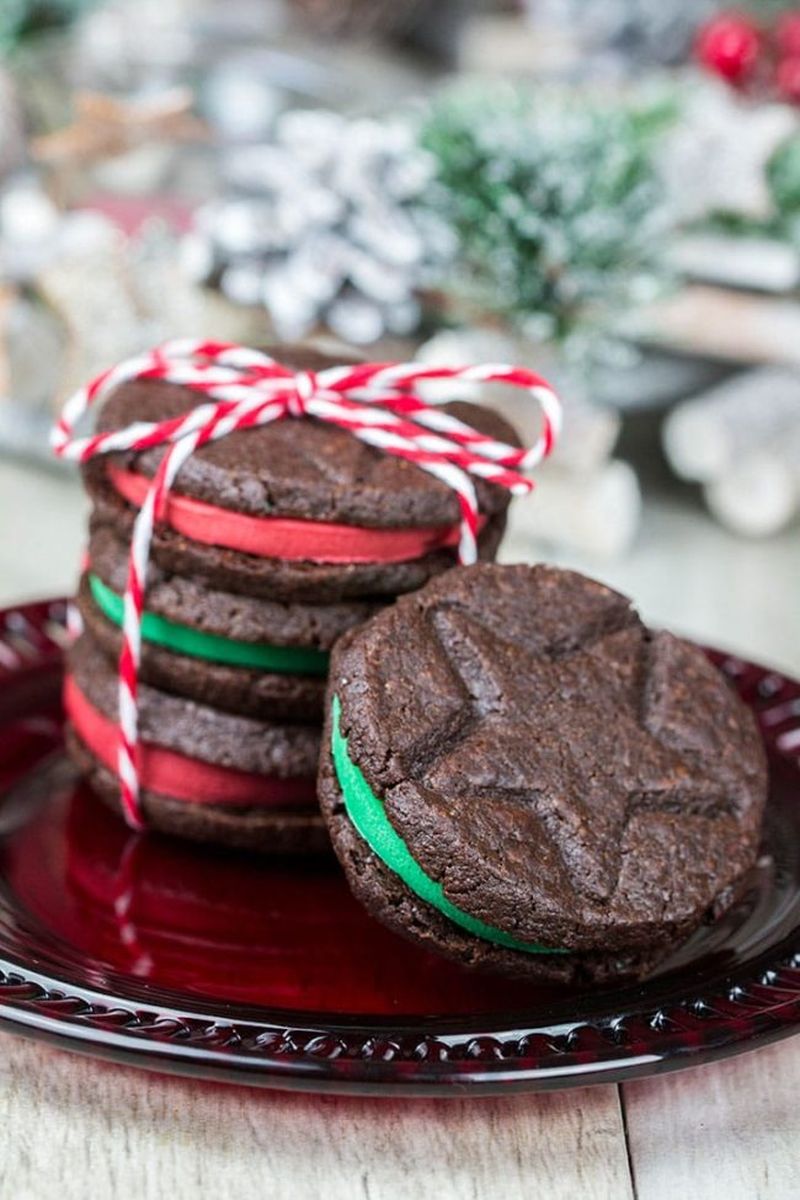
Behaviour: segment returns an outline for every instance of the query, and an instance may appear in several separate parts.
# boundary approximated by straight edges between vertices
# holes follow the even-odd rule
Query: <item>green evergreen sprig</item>
[[[656,145],[660,134],[677,114],[669,99],[637,105],[611,99],[577,98],[559,93],[473,85],[442,96],[433,106],[422,130],[422,142],[437,161],[437,181],[429,201],[450,224],[459,239],[461,270],[450,282],[453,291],[473,305],[513,320],[544,338],[566,339],[588,324],[606,326],[658,279],[662,237],[666,221],[656,160]]]

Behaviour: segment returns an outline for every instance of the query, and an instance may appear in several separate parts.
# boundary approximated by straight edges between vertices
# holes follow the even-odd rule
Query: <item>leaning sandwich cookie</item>
[[[731,903],[756,859],[766,792],[766,762],[754,719],[700,650],[668,634],[648,631],[623,596],[571,572],[544,567],[478,566],[455,569],[343,637],[333,652],[319,786],[323,815],[352,889],[372,914],[400,933],[466,964],[523,976],[584,983],[646,973],[708,916]]]

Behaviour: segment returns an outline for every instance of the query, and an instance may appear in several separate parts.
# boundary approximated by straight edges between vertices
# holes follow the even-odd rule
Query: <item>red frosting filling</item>
[[[160,795],[192,803],[205,804],[285,808],[314,806],[315,801],[315,782],[313,778],[282,779],[255,774],[204,762],[154,744],[140,742],[138,748],[138,769],[142,788]],[[64,688],[64,707],[74,729],[91,753],[111,771],[116,772],[117,725],[90,703],[71,676],[66,676]]]
[[[170,492],[165,500],[165,509],[159,516],[175,531],[196,542],[228,548],[255,556],[333,564],[407,561],[422,557],[434,550],[457,545],[459,538],[458,526],[442,526],[399,529],[379,529],[328,522],[278,517],[257,517],[217,507],[187,496]],[[108,477],[113,487],[132,505],[140,508],[151,484],[147,477],[115,467],[108,467]]]

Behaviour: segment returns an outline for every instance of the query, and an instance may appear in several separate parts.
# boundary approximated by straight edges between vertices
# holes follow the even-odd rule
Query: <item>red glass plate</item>
[[[407,944],[371,920],[352,899],[333,859],[295,865],[194,847],[157,836],[135,837],[76,781],[61,750],[59,689],[64,604],[54,601],[0,613],[0,1022],[5,1028],[129,1064],[263,1086],[380,1093],[449,1094],[545,1088],[624,1079],[710,1060],[791,1034],[800,1023],[800,685],[766,669],[710,652],[759,717],[771,758],[772,786],[763,853],[747,897],[720,921],[703,927],[646,984],[581,991],[539,987],[473,975]]]

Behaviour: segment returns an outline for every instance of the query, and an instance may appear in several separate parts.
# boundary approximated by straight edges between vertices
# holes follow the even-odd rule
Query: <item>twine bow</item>
[[[50,438],[55,456],[83,463],[98,455],[168,446],[134,523],[124,597],[123,642],[119,665],[119,743],[117,760],[123,810],[131,827],[142,829],[136,749],[138,738],[137,694],[145,584],[153,528],[182,464],[201,446],[239,430],[259,427],[280,419],[308,417],[334,425],[387,454],[406,459],[446,484],[457,496],[461,514],[458,553],[463,564],[477,559],[478,503],[472,477],[481,478],[519,495],[531,491],[533,483],[523,475],[550,453],[561,427],[561,405],[545,379],[521,367],[491,364],[463,367],[430,366],[414,363],[373,363],[294,372],[261,352],[228,343],[177,339],[105,371],[68,400]],[[427,406],[412,390],[421,381],[447,379],[475,383],[503,383],[529,391],[542,408],[542,433],[532,447],[521,450],[484,435],[440,408]],[[156,422],[135,422],[121,429],[78,437],[74,432],[83,415],[121,385],[132,380],[161,381],[191,389],[205,400],[181,416]]]

